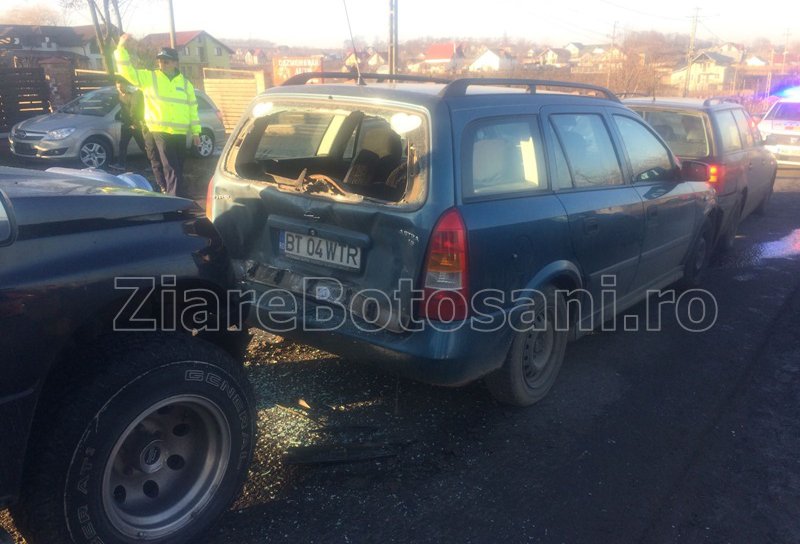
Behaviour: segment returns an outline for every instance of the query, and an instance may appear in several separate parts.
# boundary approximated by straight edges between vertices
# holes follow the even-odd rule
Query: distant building
[[[733,63],[731,57],[708,51],[704,51],[695,56],[692,60],[688,87],[689,93],[701,93],[705,94],[721,92],[729,87],[734,76]],[[670,77],[670,84],[682,88],[685,84],[688,67],[684,64],[673,71]]]
[[[0,25],[0,59],[4,59],[7,64],[30,66],[37,66],[41,59],[56,58],[69,61],[74,68],[100,70],[104,68],[103,57],[97,44],[94,26],[90,25],[73,27],[28,25]]]
[[[478,58],[469,65],[468,70],[471,72],[487,72],[510,71],[516,66],[516,58],[505,50],[486,49]]]
[[[535,56],[536,62],[540,65],[545,66],[562,67],[568,64],[571,58],[571,52],[565,48],[547,48]]]
[[[244,56],[244,64],[251,66],[257,66],[264,65],[267,61],[267,55],[262,49],[259,48],[247,50]]]
[[[202,88],[203,80],[203,68],[229,69],[233,50],[206,32],[201,30],[195,31],[184,31],[176,33],[176,47],[179,53],[181,70],[186,77],[196,86]],[[170,46],[170,35],[166,33],[146,35],[141,41],[145,46],[155,49]]]
[[[745,64],[750,67],[766,67],[769,63],[761,57],[754,55],[748,56],[745,61]]]
[[[459,45],[454,42],[433,44],[424,52],[424,59],[419,66],[420,71],[432,73],[441,73],[461,71],[466,63],[463,46]]]

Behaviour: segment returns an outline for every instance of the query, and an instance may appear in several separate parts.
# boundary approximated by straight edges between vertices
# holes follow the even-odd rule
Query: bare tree
[[[123,30],[120,6],[134,0],[61,0],[62,7],[67,11],[88,9],[90,13],[95,30],[98,46],[103,55],[107,74],[114,76],[113,51],[117,39]]]
[[[36,25],[57,26],[63,24],[65,17],[55,9],[45,4],[38,3],[32,5],[18,6],[11,9],[0,14],[0,21],[7,24]]]

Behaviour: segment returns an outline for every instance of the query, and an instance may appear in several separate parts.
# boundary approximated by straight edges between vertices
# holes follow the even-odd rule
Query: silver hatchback
[[[102,168],[109,164],[119,152],[121,124],[118,118],[120,109],[116,87],[104,87],[86,94],[66,104],[53,113],[34,117],[16,124],[9,134],[10,148],[13,154],[20,157],[58,162],[78,159],[85,167]],[[207,157],[213,154],[216,145],[223,145],[226,138],[221,113],[208,96],[200,91],[196,91],[201,129],[201,144],[194,152],[201,157]],[[128,149],[129,155],[142,153],[132,139]]]

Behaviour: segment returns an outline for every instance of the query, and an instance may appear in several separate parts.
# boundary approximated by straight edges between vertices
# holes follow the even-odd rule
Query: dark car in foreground
[[[716,189],[723,218],[719,247],[723,250],[730,249],[733,245],[740,222],[753,212],[764,213],[772,193],[777,171],[777,163],[774,156],[765,146],[755,122],[742,105],[724,99],[639,98],[625,100],[626,105],[640,114],[662,137],[679,158],[705,163],[703,175]]]
[[[229,264],[218,235],[194,202],[73,175],[0,168],[0,373],[0,508],[10,507],[15,523],[29,544],[154,542],[159,543],[199,542],[200,535],[233,500],[245,477],[254,445],[254,403],[250,388],[235,357],[241,338],[239,333],[211,329],[190,305],[208,301],[202,311],[218,315],[227,313],[228,307],[211,305],[217,296],[224,300]]]
[[[705,266],[720,223],[713,189],[705,180],[690,177],[701,165],[688,162],[683,168],[654,130],[606,89],[576,84],[522,80],[466,79],[444,82],[406,76],[372,75],[368,84],[302,84],[313,78],[343,78],[342,74],[306,74],[258,96],[240,122],[223,153],[208,192],[208,212],[230,252],[240,287],[251,294],[251,324],[352,357],[361,358],[433,384],[458,385],[485,377],[493,394],[503,402],[526,406],[544,397],[556,379],[569,338],[581,335],[656,291],[678,282],[696,283]],[[374,82],[394,78],[398,83]]]

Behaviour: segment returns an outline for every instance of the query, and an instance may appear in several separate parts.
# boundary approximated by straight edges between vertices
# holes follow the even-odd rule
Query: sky
[[[613,33],[619,39],[625,32],[651,30],[667,33],[690,33],[698,0],[673,0],[652,5],[642,1],[622,0],[574,0],[565,3],[527,0],[399,0],[399,41],[420,37],[497,38],[521,39],[559,47],[576,40],[585,44],[610,42]],[[176,30],[205,30],[218,38],[262,39],[284,45],[340,48],[349,35],[342,0],[174,0]],[[748,43],[761,36],[783,46],[787,30],[790,43],[800,42],[800,4],[795,0],[771,0],[768,9],[758,9],[756,3],[746,9],[733,0],[705,0],[702,4],[697,32],[697,38]],[[370,43],[377,39],[385,42],[388,34],[388,0],[346,0],[354,35]],[[123,25],[137,37],[153,32],[168,32],[168,0],[121,0],[124,4]],[[70,24],[87,24],[91,22],[86,8],[70,15]],[[33,0],[0,0],[0,12],[17,5],[29,5]],[[60,10],[59,0],[38,0]]]

